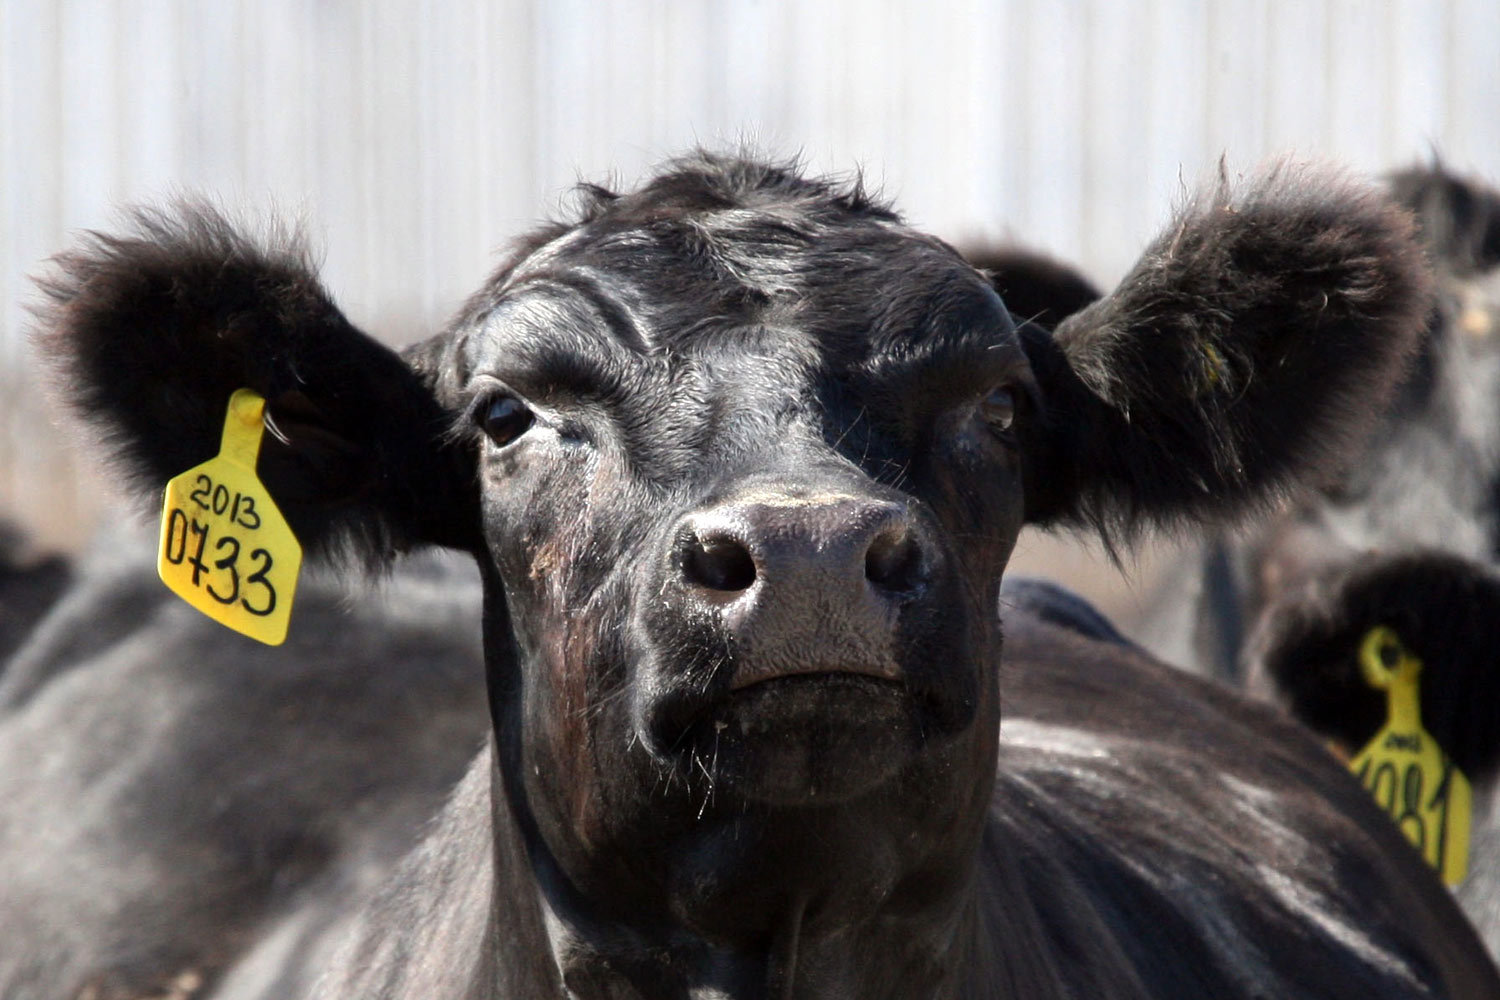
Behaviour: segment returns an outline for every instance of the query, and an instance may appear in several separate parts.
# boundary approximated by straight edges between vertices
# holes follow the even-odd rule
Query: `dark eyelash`
[[[444,444],[476,443],[485,437],[479,422],[479,417],[492,403],[497,395],[510,393],[497,382],[487,382],[475,391],[461,409],[457,411],[440,437]]]

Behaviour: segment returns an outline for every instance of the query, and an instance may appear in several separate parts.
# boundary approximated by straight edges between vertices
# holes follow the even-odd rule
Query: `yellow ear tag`
[[[1472,800],[1470,783],[1421,725],[1417,679],[1423,664],[1403,647],[1393,630],[1379,626],[1368,633],[1361,644],[1360,665],[1366,682],[1387,693],[1388,721],[1350,763],[1350,768],[1449,887],[1459,884],[1467,874]]]
[[[249,389],[240,389],[230,397],[219,455],[169,480],[166,488],[158,560],[158,574],[168,588],[208,616],[234,630],[270,645],[280,645],[286,636],[302,555],[301,547],[255,471],[263,430],[264,399]]]

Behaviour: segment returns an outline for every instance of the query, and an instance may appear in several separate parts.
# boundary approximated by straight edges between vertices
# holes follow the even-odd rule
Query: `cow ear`
[[[1386,696],[1364,680],[1360,664],[1361,645],[1375,627],[1391,628],[1400,643],[1422,662],[1419,703],[1423,725],[1471,781],[1493,774],[1500,761],[1500,734],[1494,725],[1495,705],[1500,702],[1500,673],[1494,669],[1495,642],[1500,613],[1500,577],[1483,564],[1433,549],[1392,553],[1367,553],[1329,565],[1284,593],[1261,614],[1242,660],[1249,690],[1288,709],[1300,721],[1356,753],[1387,719]]]
[[[1156,525],[1231,519],[1276,499],[1304,480],[1327,478],[1374,419],[1411,354],[1431,306],[1430,277],[1409,215],[1380,194],[1327,171],[1281,164],[1236,190],[1225,179],[1187,205],[1170,228],[1154,242],[1113,293],[1063,321],[1052,335],[1032,324],[1020,331],[1046,400],[1027,447],[1027,516],[1032,523],[1085,522],[1110,535]]]
[[[1049,256],[1019,245],[1009,244],[965,249],[962,254],[971,264],[983,272],[1017,323],[1034,323],[1048,330],[1054,329],[1062,320],[1100,299],[1103,293],[1080,271]]]
[[[406,547],[428,543],[471,549],[479,543],[472,456],[449,430],[452,418],[436,392],[441,340],[416,347],[409,362],[355,328],[324,291],[301,238],[282,231],[258,242],[241,235],[218,211],[200,204],[182,204],[169,211],[136,210],[126,235],[91,234],[52,261],[52,270],[38,280],[46,298],[37,309],[36,348],[51,371],[54,395],[82,419],[90,439],[101,440],[133,492],[158,504],[166,480],[217,454],[229,397],[238,388],[250,388],[266,399],[266,427],[258,462],[260,477],[310,555],[347,553],[377,564]]]

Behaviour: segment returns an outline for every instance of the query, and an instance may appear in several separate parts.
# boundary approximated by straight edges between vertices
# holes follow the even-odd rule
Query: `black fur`
[[[1324,468],[1405,358],[1428,306],[1406,216],[1327,174],[1281,170],[1235,201],[1217,193],[1187,213],[1116,293],[1047,330],[1014,322],[982,274],[853,187],[802,178],[786,167],[700,154],[678,162],[634,193],[586,190],[579,218],[529,238],[441,336],[410,349],[406,367],[333,314],[310,271],[227,238],[181,239],[204,223],[154,223],[162,241],[97,239],[68,257],[38,344],[75,386],[81,415],[114,432],[151,491],[187,457],[161,431],[191,422],[201,455],[230,388],[243,381],[270,394],[274,415],[314,426],[277,460],[316,466],[301,475],[263,467],[272,491],[300,489],[298,530],[349,535],[379,560],[394,543],[431,541],[471,552],[482,574],[490,742],[428,836],[370,908],[337,910],[355,929],[323,983],[323,996],[944,998],[1365,996],[1491,998],[1500,982],[1450,900],[1344,771],[1271,714],[1172,673],[1131,648],[1012,613],[1003,636],[995,616],[1003,570],[1024,520],[1099,522],[1124,537],[1142,524],[1235,516]],[[392,480],[350,503],[347,468]],[[362,422],[354,399],[380,403]]]
[[[89,234],[76,249],[56,256],[39,284],[47,298],[37,310],[38,352],[53,362],[52,392],[73,411],[106,418],[97,428],[117,455],[119,468],[154,499],[168,478],[216,455],[229,397],[237,388],[250,387],[266,398],[271,432],[264,438],[258,469],[299,538],[316,553],[352,552],[380,563],[417,540],[462,546],[472,542],[476,517],[460,507],[468,487],[461,461],[427,446],[448,421],[398,355],[359,334],[327,296],[300,235],[277,229],[264,242],[247,238],[207,202],[183,202],[170,211],[139,209],[131,214],[129,235]],[[444,497],[442,519],[431,521],[429,489]],[[126,329],[140,331],[145,341],[118,335]]]

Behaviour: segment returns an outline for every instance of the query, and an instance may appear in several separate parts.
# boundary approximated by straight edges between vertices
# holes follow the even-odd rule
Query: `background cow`
[[[1437,165],[1400,172],[1389,181],[1394,196],[1414,212],[1439,281],[1439,296],[1411,368],[1390,405],[1341,475],[1301,498],[1281,516],[1252,531],[1218,537],[1206,544],[1197,567],[1167,586],[1140,638],[1164,655],[1218,676],[1243,679],[1252,692],[1276,702],[1350,754],[1364,747],[1385,721],[1385,698],[1360,678],[1359,643],[1374,626],[1389,626],[1424,665],[1419,681],[1424,724],[1476,788],[1470,875],[1456,891],[1493,953],[1500,955],[1500,817],[1493,808],[1500,743],[1500,673],[1495,667],[1500,640],[1495,564],[1500,555],[1500,192]]]
[[[94,238],[58,260],[39,346],[53,361],[67,400],[109,438],[145,493],[214,453],[229,393],[248,385],[269,401],[259,472],[311,553],[384,561],[404,547],[434,544],[472,553],[482,574],[491,737],[425,840],[366,910],[321,989],[325,996],[829,997],[1495,996],[1500,981],[1451,901],[1346,773],[1275,716],[1126,649],[1016,613],[1006,623],[1004,669],[995,611],[1001,574],[1022,523],[1092,523],[1121,544],[1145,526],[1236,516],[1325,466],[1382,397],[1427,306],[1424,272],[1401,213],[1335,176],[1283,167],[1234,194],[1221,185],[1188,208],[1112,295],[1057,327],[1016,326],[984,279],[944,244],[913,232],[867,195],[751,160],[699,156],[677,162],[633,194],[587,189],[579,217],[528,239],[443,334],[397,357],[356,331],[325,296],[299,248],[252,244],[206,210],[140,215],[135,234]]]
[[[0,994],[11,1000],[166,997],[185,1000],[211,989],[218,995],[305,996],[347,920],[413,844],[485,733],[478,583],[469,567],[429,558],[405,564],[379,589],[354,602],[336,581],[312,577],[302,584],[295,625],[285,646],[273,649],[227,632],[169,593],[156,577],[154,543],[116,526],[75,568],[73,581],[41,616],[0,675]]]
[[[36,624],[67,587],[72,575],[71,561],[62,554],[34,550],[20,526],[0,520],[0,672],[12,652],[23,643]]]
[[[1275,702],[1330,741],[1342,754],[1350,757],[1370,742],[1387,719],[1385,693],[1372,688],[1361,675],[1358,651],[1366,635],[1377,626],[1392,629],[1401,644],[1422,662],[1419,684],[1422,725],[1473,786],[1474,806],[1467,877],[1455,888],[1459,899],[1492,953],[1500,956],[1500,798],[1496,795],[1500,768],[1500,670],[1496,669],[1500,637],[1500,578],[1491,566],[1436,550],[1413,550],[1394,553],[1366,553],[1327,564],[1283,588],[1258,621],[1247,642],[1243,663],[1250,692]]]

